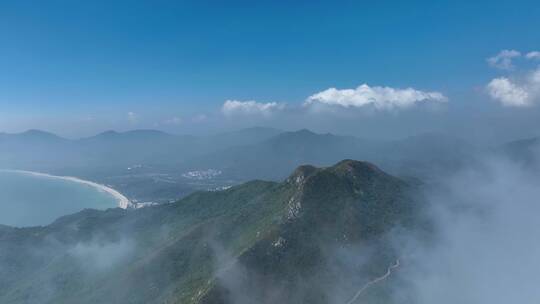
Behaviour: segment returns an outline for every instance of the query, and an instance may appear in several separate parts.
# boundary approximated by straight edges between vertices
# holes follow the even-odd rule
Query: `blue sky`
[[[533,1],[337,1],[95,1],[1,1],[0,9],[0,131],[15,132],[30,128],[48,129],[69,136],[83,136],[105,129],[157,128],[177,133],[212,132],[257,124],[294,128],[303,126],[339,132],[353,128],[368,115],[373,127],[380,121],[377,115],[388,116],[399,126],[399,117],[404,116],[403,121],[440,120],[440,115],[451,116],[454,122],[470,108],[477,109],[474,115],[508,115],[535,109],[536,97],[532,97],[527,110],[505,107],[484,90],[492,80],[504,74],[517,85],[524,83],[519,77],[535,69],[534,60],[525,61],[527,54],[540,49],[540,3]],[[444,109],[435,110],[437,118],[424,109],[391,110],[391,115],[383,109],[348,115],[349,124],[335,123],[335,109],[328,115],[305,116],[305,102],[309,97],[333,87],[340,89],[354,89],[363,84],[399,90],[409,88],[423,92],[438,92],[445,96]],[[496,68],[485,61],[503,50],[517,50],[523,65],[507,69]],[[232,118],[222,109],[227,100],[242,102],[253,101],[255,105],[278,104],[275,108],[256,107]],[[430,131],[430,125],[416,128],[420,131]],[[271,108],[272,114],[255,116]],[[358,110],[356,104],[344,108]],[[334,101],[330,107],[343,105]]]

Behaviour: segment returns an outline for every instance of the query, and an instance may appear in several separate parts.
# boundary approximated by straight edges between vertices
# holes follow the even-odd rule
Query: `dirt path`
[[[353,298],[346,303],[347,304],[353,304],[359,297],[364,291],[373,285],[386,279],[391,275],[394,270],[400,266],[400,262],[398,258],[395,263],[388,268],[386,273],[383,275],[374,279],[374,280],[370,281],[360,288],[356,293]]]

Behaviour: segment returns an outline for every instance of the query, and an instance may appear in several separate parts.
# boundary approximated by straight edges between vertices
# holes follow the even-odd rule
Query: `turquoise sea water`
[[[0,224],[14,226],[28,226],[45,225],[51,223],[58,217],[69,214],[74,213],[86,208],[103,209],[117,207],[117,201],[110,194],[102,192],[91,186],[70,181],[47,177],[35,176],[21,173],[0,171]]]

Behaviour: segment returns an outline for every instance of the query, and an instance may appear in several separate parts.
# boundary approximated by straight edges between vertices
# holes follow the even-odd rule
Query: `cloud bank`
[[[412,88],[400,89],[389,87],[383,87],[377,86],[371,87],[365,83],[354,89],[344,89],[340,90],[335,88],[330,88],[308,97],[304,105],[308,106],[313,105],[320,105],[337,106],[347,108],[359,108],[371,106],[378,110],[391,110],[408,108],[420,103],[431,102],[445,102],[449,99],[440,92],[429,92],[417,90]]]
[[[514,50],[504,50],[495,56],[487,59],[490,66],[507,71],[508,75],[492,79],[486,86],[487,92],[492,99],[499,102],[504,106],[513,107],[529,107],[534,105],[540,101],[540,67],[530,69],[530,63],[528,68],[524,67],[517,69],[511,60],[519,58],[523,58],[527,60],[532,61],[540,59],[540,51],[531,51],[522,55],[521,52]]]
[[[504,106],[515,107],[528,107],[537,104],[540,100],[540,67],[535,70],[531,71],[525,73],[525,76],[512,78],[506,77],[502,77],[496,78],[490,81],[487,86],[487,90],[491,98],[499,102]]]
[[[518,303],[533,303],[540,298],[540,291],[537,287],[540,264],[538,257],[540,246],[537,236],[540,231],[536,216],[540,210],[538,198],[540,191],[536,182],[538,177],[537,173],[523,170],[521,166],[506,159],[496,158],[485,160],[482,166],[467,169],[445,179],[443,189],[429,195],[436,234],[435,243],[424,247],[410,239],[403,240],[400,244],[408,244],[410,251],[403,249],[403,263],[415,267],[404,267],[395,273],[409,285],[396,287],[395,303],[411,302],[421,304],[486,303],[495,304]]]
[[[498,100],[502,104],[506,106],[526,106],[530,105],[529,96],[527,89],[520,85],[515,83],[509,79],[505,77],[500,77],[492,80],[487,86],[489,94],[493,99]]]

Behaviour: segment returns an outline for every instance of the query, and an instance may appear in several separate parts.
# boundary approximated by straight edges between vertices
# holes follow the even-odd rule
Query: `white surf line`
[[[395,263],[388,268],[386,273],[384,275],[366,283],[363,287],[359,289],[351,300],[346,303],[349,304],[353,304],[364,291],[373,285],[379,282],[384,280],[390,276],[394,269],[398,268],[400,266],[400,262],[398,258]]]
[[[118,203],[118,207],[125,209],[133,207],[133,205],[129,199],[122,194],[116,190],[105,185],[81,179],[76,177],[68,176],[59,176],[43,173],[31,171],[21,170],[15,170],[1,169],[0,172],[9,172],[25,174],[40,177],[52,178],[65,180],[74,182],[90,186],[95,188],[99,191],[108,193],[116,199]]]

